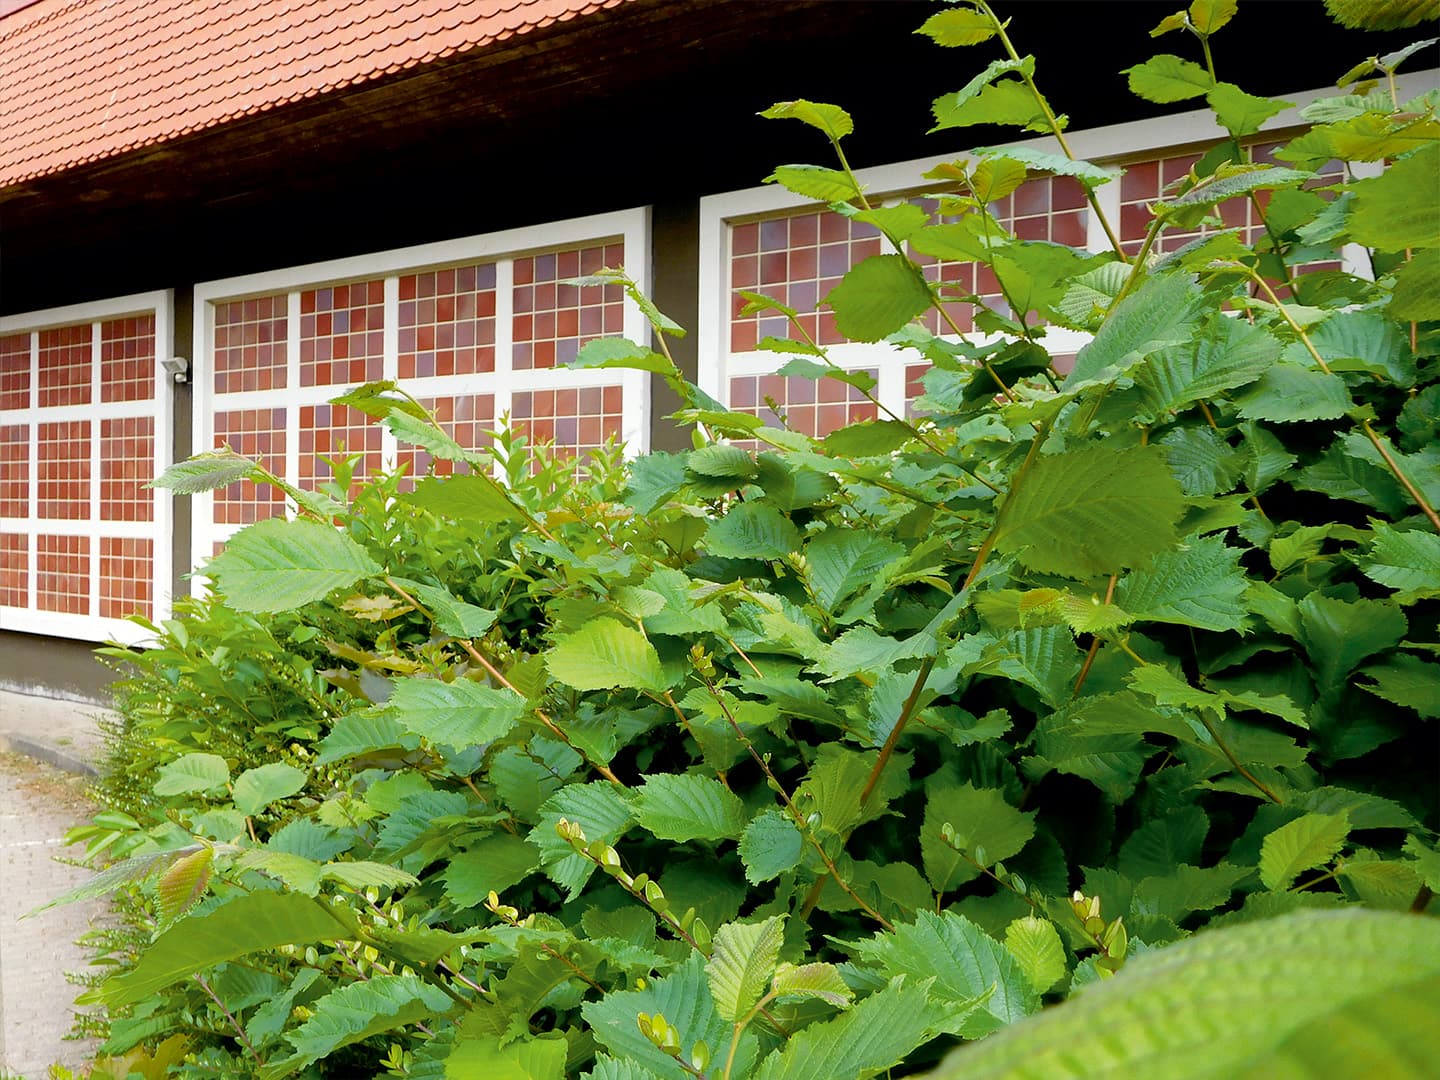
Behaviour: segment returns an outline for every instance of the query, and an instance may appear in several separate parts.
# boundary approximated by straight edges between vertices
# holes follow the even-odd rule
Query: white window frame
[[[0,630],[40,634],[89,641],[114,641],[129,645],[141,644],[152,636],[142,628],[124,619],[100,617],[101,538],[131,538],[152,540],[151,621],[168,618],[171,610],[172,528],[172,495],[167,491],[152,488],[153,521],[103,521],[101,517],[101,421],[108,419],[142,416],[154,419],[152,475],[158,476],[172,461],[175,393],[162,363],[173,355],[173,294],[169,291],[154,291],[0,317],[0,336],[30,333],[30,396],[28,409],[4,412],[4,421],[30,424],[28,517],[0,519],[0,532],[25,534],[28,544],[27,587],[31,607],[0,606]],[[89,501],[90,513],[86,520],[39,519],[39,427],[43,423],[79,420],[91,420]],[[101,323],[122,317],[153,315],[155,326],[154,391],[151,401],[107,401],[102,400]],[[87,405],[39,406],[39,335],[42,330],[83,323],[91,324],[91,401]],[[86,615],[38,610],[38,552],[36,536],[81,536],[89,538],[89,609]]]
[[[718,401],[728,404],[731,377],[771,374],[786,362],[784,355],[760,350],[731,351],[732,257],[733,227],[788,211],[823,210],[829,205],[796,195],[776,183],[706,196],[700,202],[699,386]],[[1152,159],[1158,150],[1179,153],[1228,137],[1210,110],[1195,110],[1175,115],[1066,133],[1067,142],[1077,157],[1119,171],[1127,161]],[[847,369],[878,368],[877,400],[898,415],[905,415],[905,367],[925,362],[918,354],[883,343],[843,343],[826,348],[831,360]],[[887,202],[936,190],[937,185],[922,176],[938,162],[974,154],[974,148],[938,149],[933,156],[859,170],[855,173],[873,202]],[[1310,102],[1336,94],[1332,87],[1283,96],[1294,105],[1267,121],[1252,139],[1307,126],[1299,112]],[[1440,86],[1440,68],[1397,77],[1397,88],[1402,102]],[[1044,339],[1053,354],[1074,353],[1090,339],[1088,334],[1050,326]],[[1117,228],[1120,218],[1120,185],[1118,180],[1096,188],[1096,197],[1106,218]],[[1341,252],[1344,270],[1361,276],[1370,275],[1364,249],[1348,244]],[[1090,213],[1086,248],[1097,253],[1112,250],[1096,215]],[[1045,136],[992,145],[1059,152],[1053,136]],[[1357,177],[1379,174],[1377,163],[1355,163],[1351,173]],[[972,332],[965,338],[980,344],[994,337]]]
[[[325,403],[351,386],[300,386],[300,293],[308,289],[362,280],[384,279],[382,378],[399,380],[399,280],[402,275],[469,264],[496,264],[495,367],[493,372],[403,379],[404,389],[417,398],[493,394],[496,419],[509,411],[515,392],[621,385],[623,389],[621,428],[627,458],[646,452],[649,444],[649,374],[621,369],[513,368],[513,261],[517,258],[607,242],[623,242],[626,273],[648,294],[651,277],[651,231],[649,207],[643,207],[204,282],[194,288],[194,359],[195,451],[210,450],[214,439],[214,416],[220,400],[225,410],[286,408],[285,478],[295,484],[299,475],[299,419],[302,406]],[[215,394],[213,356],[215,305],[283,292],[288,294],[286,387]],[[193,496],[191,566],[200,566],[210,558],[214,548],[245,526],[214,523],[214,495],[209,492]],[[640,308],[626,297],[621,333],[632,340],[645,341],[648,327]],[[382,428],[381,457],[388,467],[396,461],[398,445],[388,429]],[[195,574],[191,591],[201,596],[205,581]]]

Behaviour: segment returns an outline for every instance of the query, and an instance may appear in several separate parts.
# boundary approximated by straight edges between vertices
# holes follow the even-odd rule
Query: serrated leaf
[[[1403,252],[1408,248],[1419,249],[1440,247],[1440,215],[1436,215],[1428,200],[1413,198],[1413,192],[1435,190],[1440,184],[1440,144],[1432,143],[1394,162],[1380,176],[1355,182],[1348,186],[1355,196],[1348,220],[1349,235],[1357,242],[1387,252]]]
[[[975,95],[962,102],[940,98],[935,105],[936,123],[931,132],[984,124],[1010,125],[1037,131],[1049,131],[1049,122],[1044,109],[1028,86],[1024,82],[1014,79],[1003,79],[981,87]]]
[[[1408,27],[1440,18],[1440,3],[1435,0],[1325,0],[1326,9],[1335,21],[1351,29],[1386,30]]]
[[[1057,1080],[1097,1075],[1158,1077],[1179,1074],[1209,1080],[1245,1075],[1321,1079],[1338,1076],[1380,1076],[1421,1080],[1432,1056],[1429,1018],[1440,1005],[1440,931],[1434,921],[1393,913],[1352,910],[1306,911],[1213,931],[1132,959],[1120,977],[1091,986],[1069,1003],[952,1055],[933,1075],[934,1080]],[[1207,988],[1226,987],[1222,997],[1207,997]]]
[[[539,860],[535,847],[519,837],[506,833],[497,833],[479,840],[465,851],[452,856],[447,867],[440,876],[445,885],[446,898],[457,908],[470,908],[483,903],[490,891],[501,894],[521,881],[539,866]]]
[[[1251,95],[1230,82],[1218,82],[1207,93],[1207,101],[1215,112],[1220,123],[1237,139],[1259,131],[1265,121],[1292,106],[1293,102]]]
[[[1348,390],[1339,376],[1280,360],[1269,368],[1251,388],[1237,399],[1239,415],[1244,418],[1282,423],[1319,420],[1333,420],[1344,416],[1353,406]]]
[[[190,753],[160,766],[158,770],[159,779],[152,789],[156,795],[167,797],[182,794],[210,791],[225,786],[229,781],[229,769],[224,759],[217,755],[205,753]]]
[[[226,449],[197,455],[168,467],[147,486],[170,490],[181,496],[217,489],[250,477],[258,471],[256,462]]]
[[[1146,821],[1129,836],[1121,847],[1115,866],[1122,874],[1135,881],[1148,877],[1167,874],[1179,865],[1198,862],[1210,825],[1209,818],[1200,807],[1194,805],[1180,808],[1162,817]]]
[[[1228,546],[1221,536],[1191,540],[1182,550],[1162,552],[1141,568],[1126,575],[1116,590],[1116,604],[1137,619],[1188,625],[1215,631],[1240,630],[1245,624],[1242,598],[1248,585],[1248,579],[1238,563],[1243,551]]]
[[[799,99],[777,103],[758,114],[766,119],[789,118],[798,120],[821,131],[832,140],[837,140],[853,132],[853,121],[846,111],[834,105]]]
[[[897,244],[902,243],[930,220],[930,215],[920,206],[914,203],[902,202],[894,205],[880,205],[867,210],[851,211],[846,214],[853,220],[873,226]]]
[[[888,454],[909,442],[916,434],[914,428],[905,422],[890,420],[876,420],[854,423],[838,429],[825,437],[822,444],[828,453],[841,457],[854,458],[878,456]]]
[[[527,836],[527,841],[540,851],[542,865],[547,875],[566,891],[568,900],[577,896],[595,868],[593,863],[575,852],[571,845],[557,834],[556,825],[562,818],[581,826],[588,841],[612,844],[633,824],[631,804],[610,783],[598,781],[587,784],[570,784],[560,789],[540,806],[539,823]]]
[[[308,944],[353,936],[354,924],[346,909],[331,907],[301,895],[266,892],[254,892],[238,896],[202,916],[191,916],[165,932],[143,951],[132,969],[110,977],[83,996],[83,1003],[103,1002],[112,1009],[135,1003],[179,980],[218,964],[261,950],[287,944]]]
[[[859,197],[860,191],[847,173],[838,170],[810,165],[788,165],[777,167],[771,175],[766,178],[766,183],[777,183],[789,190],[804,197],[828,202],[846,202]]]
[[[465,1038],[462,1034],[445,1060],[445,1078],[451,1080],[565,1080],[569,1044],[561,1033],[553,1032],[539,1037],[502,1042],[500,1037]],[[639,1080],[640,1074],[629,1080]]]
[[[1406,911],[1416,896],[1421,884],[1412,862],[1399,860],[1389,860],[1372,857],[1355,857],[1340,861],[1337,878],[1346,885],[1360,901],[1370,907]]]
[[[563,366],[572,369],[630,369],[665,375],[679,374],[674,364],[663,355],[645,346],[639,345],[622,337],[594,338],[580,347],[575,358]]]
[[[289,891],[311,897],[318,895],[322,877],[322,868],[320,863],[311,858],[285,851],[262,848],[246,850],[235,863],[236,870],[257,871],[282,882]]]
[[[851,341],[876,342],[904,326],[931,305],[931,294],[923,276],[908,259],[900,255],[879,255],[869,257],[846,272],[840,283],[830,290],[823,300],[835,312],[836,328]]]
[[[712,841],[739,837],[746,824],[746,814],[741,800],[717,780],[706,776],[658,774],[650,776],[635,794],[632,804],[633,813],[639,824],[657,837],[680,842],[699,839]]]
[[[1232,20],[1237,11],[1237,0],[1193,0],[1188,9],[1189,17],[1197,32],[1203,35],[1212,35]]]
[[[738,845],[747,880],[756,885],[779,876],[798,865],[805,847],[804,838],[791,820],[779,809],[770,809],[757,816],[745,829]]]
[[[963,8],[953,8],[932,15],[916,32],[931,38],[936,44],[947,47],[967,46],[981,43],[995,36],[1000,31],[996,21],[988,15],[975,9]]]
[[[871,533],[832,528],[811,540],[804,549],[811,582],[816,598],[827,611],[834,612],[842,601],[855,591],[882,576],[906,554],[906,549],[896,542]]]
[[[420,882],[414,875],[398,867],[375,861],[358,860],[356,861],[331,863],[324,867],[321,873],[323,879],[337,882],[356,890],[374,888],[388,891],[416,885]]]
[[[425,410],[414,402],[395,395],[399,385],[391,380],[377,380],[362,385],[330,399],[329,404],[352,408],[370,417],[383,420],[393,411],[397,410],[422,420],[428,419]]]
[[[733,507],[726,516],[712,523],[706,533],[706,547],[711,554],[726,558],[749,559],[779,559],[798,549],[800,544],[800,533],[789,518],[764,502],[746,502]]]
[[[418,584],[413,589],[415,595],[432,615],[435,626],[443,633],[458,638],[479,638],[494,624],[496,617],[495,612],[461,600],[442,587]]]
[[[1179,345],[1191,340],[1203,298],[1193,276],[1185,274],[1162,274],[1149,277],[1136,292],[1125,298],[1116,306],[1093,340],[1077,353],[1075,366],[1062,386],[1067,392],[1110,381],[1128,373],[1151,353],[1166,346]]]
[[[960,90],[943,96],[934,100],[932,111],[938,125],[942,125],[946,117],[955,111],[962,108],[992,82],[1004,74],[1017,71],[1027,75],[1033,75],[1035,60],[1032,55],[1015,60],[994,60]]]
[[[1253,867],[1237,866],[1223,862],[1208,868],[1185,865],[1174,866],[1165,873],[1140,879],[1135,885],[1131,908],[1136,915],[1159,915],[1177,923],[1196,912],[1209,911],[1228,903],[1239,884],[1254,873]]]
[[[1359,687],[1385,700],[1414,710],[1422,717],[1429,719],[1440,718],[1440,664],[1400,652],[1380,664],[1362,668],[1360,674],[1372,679],[1374,683],[1358,682]]]
[[[740,481],[748,480],[756,476],[757,468],[754,456],[748,450],[726,443],[712,443],[686,455],[685,464],[688,471],[702,476]]]
[[[1085,446],[1062,455],[1040,456],[1018,490],[1008,496],[995,532],[995,549],[1014,555],[1031,569],[1082,579],[1135,566],[1169,548],[1175,537],[1175,525],[1184,509],[1184,495],[1165,462],[1163,448],[1151,446],[1116,451],[1104,446]]]
[[[316,746],[318,753],[315,764],[322,766],[341,760],[393,749],[400,751],[394,755],[397,765],[406,752],[415,750],[419,745],[419,739],[407,731],[398,721],[386,714],[374,715],[362,712],[348,714],[338,719],[330,732]]]
[[[1122,71],[1127,77],[1131,92],[1146,100],[1158,103],[1170,103],[1204,95],[1215,83],[1202,66],[1169,54],[1158,54],[1145,62]]]
[[[1392,300],[1387,309],[1392,318],[1413,321],[1425,321],[1440,320],[1440,250],[1418,251],[1405,263],[1396,270]]]
[[[1065,950],[1058,932],[1050,921],[1029,914],[1008,924],[1005,933],[1005,946],[1015,958],[1036,994],[1044,994],[1068,972]]]
[[[278,612],[292,610],[380,572],[381,568],[359,544],[330,526],[310,521],[271,518],[247,527],[229,540],[223,552],[209,563],[205,571],[222,589],[228,601],[239,610],[253,612]]]
[[[435,743],[459,749],[489,744],[503,737],[513,729],[525,709],[525,700],[510,689],[486,686],[461,678],[450,684],[429,678],[411,677],[397,680],[385,708],[385,715],[395,720],[405,730]]]
[[[1073,177],[1090,190],[1116,179],[1118,175],[1089,161],[1072,159],[1062,154],[1046,152],[1022,146],[976,148],[974,153],[982,156],[997,155],[1024,164],[1033,171]]]
[[[246,771],[236,778],[232,790],[232,798],[238,810],[246,816],[252,816],[271,803],[293,795],[302,790],[308,774],[303,770],[281,762],[273,762]]]
[[[207,892],[213,869],[214,848],[207,844],[174,861],[160,877],[157,883],[157,893],[162,921],[170,921],[185,913],[198,904]]]
[[[587,623],[579,630],[558,639],[546,656],[546,665],[552,676],[564,683],[581,690],[628,688],[662,692],[668,681],[654,647],[639,631],[608,618],[598,618]]]
[[[1233,490],[1243,468],[1244,452],[1231,447],[1223,435],[1207,427],[1174,427],[1157,441],[1166,448],[1168,464],[1187,495],[1196,496],[1219,495]]]
[[[1299,873],[1328,863],[1339,851],[1349,834],[1351,827],[1347,816],[1310,813],[1283,825],[1266,836],[1262,844],[1259,868],[1262,882],[1267,889],[1278,890],[1288,887]]]
[[[981,871],[955,851],[941,836],[943,825],[950,825],[954,835],[954,844],[969,854],[970,858],[987,867],[1016,855],[1035,834],[1034,813],[1024,814],[1009,804],[1000,790],[966,785],[945,785],[934,787],[927,800],[921,840],[922,861],[927,879],[936,891],[943,894],[979,876]]]
[[[1404,613],[1390,603],[1366,600],[1350,602],[1312,592],[1298,604],[1303,642],[1315,668],[1317,683],[1322,692],[1340,686],[1360,661],[1375,653],[1390,649],[1402,639],[1408,626]]]
[[[400,501],[458,521],[496,522],[523,521],[523,515],[506,494],[490,478],[474,474],[462,474],[446,477],[429,477],[418,482],[413,492],[400,496]]]
[[[1375,523],[1374,540],[1369,555],[1358,562],[1361,570],[1374,581],[1396,591],[1394,598],[1398,603],[1409,604],[1418,600],[1440,596],[1440,537],[1431,532],[1416,530],[1403,532],[1383,523]]]
[[[1228,199],[1255,192],[1297,186],[1315,177],[1311,172],[1274,166],[1248,164],[1239,166],[1228,166],[1214,176],[1203,178],[1188,190],[1159,204],[1161,213],[1209,207]]]
[[[1414,861],[1415,871],[1433,891],[1440,891],[1440,852],[1422,842],[1413,835],[1406,838],[1403,849]]]
[[[746,1016],[760,998],[774,973],[784,935],[784,917],[776,915],[758,923],[728,923],[714,932],[714,948],[705,970],[716,1012],[725,1020],[737,1022]]]
[[[1024,164],[1013,159],[998,155],[985,158],[976,165],[969,178],[970,188],[975,197],[983,203],[990,203],[1000,199],[1018,189],[1027,180],[1029,171]]]
[[[772,983],[772,990],[781,997],[816,997],[838,1008],[846,1008],[855,995],[833,964],[816,962],[797,966],[787,963],[781,963],[777,966]]]

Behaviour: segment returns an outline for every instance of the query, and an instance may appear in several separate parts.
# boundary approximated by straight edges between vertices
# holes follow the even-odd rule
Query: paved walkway
[[[19,917],[90,877],[88,871],[55,861],[54,856],[67,850],[60,840],[67,829],[88,817],[93,810],[85,796],[86,777],[100,745],[96,707],[0,692],[0,1077],[44,1080],[52,1062],[77,1067],[86,1060],[92,1045],[65,1040],[79,989],[65,980],[65,972],[83,968],[84,955],[75,942],[107,910],[103,902],[68,905],[23,920]]]

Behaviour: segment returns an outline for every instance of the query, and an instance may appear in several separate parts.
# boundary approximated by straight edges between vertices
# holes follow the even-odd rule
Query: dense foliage
[[[1425,916],[1309,909],[1424,910],[1440,880],[1435,789],[1440,564],[1440,242],[1432,200],[1440,154],[1437,96],[1394,100],[1395,55],[1364,62],[1271,165],[1249,161],[1243,145],[1283,105],[1215,79],[1210,39],[1234,14],[1233,2],[1200,0],[1157,27],[1198,37],[1204,64],[1162,54],[1129,70],[1132,89],[1152,101],[1207,100],[1229,135],[1155,205],[1151,232],[1135,257],[1015,239],[986,208],[1037,172],[1074,176],[1091,194],[1114,174],[1070,155],[1058,117],[985,2],[943,8],[922,29],[942,46],[999,45],[1004,55],[934,107],[940,129],[1001,122],[1055,134],[1061,153],[999,148],[936,167],[932,201],[871,203],[847,164],[782,166],[771,179],[881,230],[894,251],[857,265],[827,299],[844,334],[931,362],[917,419],[889,416],[814,439],[726,410],[686,381],[667,357],[665,337],[682,332],[613,271],[656,326],[655,347],[614,339],[585,345],[575,365],[658,371],[685,401],[694,450],[596,461],[576,474],[505,434],[485,453],[459,447],[400,387],[374,383],[342,397],[456,473],[352,485],[343,465],[325,492],[289,491],[299,516],[245,528],[206,569],[215,591],[156,630],[159,647],[126,661],[125,730],[106,789],[112,809],[79,835],[118,859],[85,892],[124,888],[143,899],[144,936],[88,998],[108,1007],[114,1070],[198,1077],[840,1078],[925,1070],[965,1040],[947,1075],[1219,1075],[1334,1066],[1355,1031],[1396,1076],[1427,1064],[1407,1025],[1437,1004],[1436,922]],[[1006,298],[1000,311],[927,280],[912,253],[987,264]],[[181,494],[243,480],[281,485],[252,462],[221,452],[175,466],[161,481]],[[764,342],[794,375],[874,388],[800,337]],[[852,124],[840,107],[794,100],[766,112],[816,128],[839,150]],[[915,317],[972,303],[983,339],[933,335]],[[1331,159],[1391,163],[1384,175],[1321,188],[1312,169]],[[1047,325],[1093,334],[1066,375],[1050,366]],[[1228,199],[1252,200],[1266,227],[1252,247],[1216,211]],[[1161,231],[1204,225],[1200,240],[1156,258]],[[1313,266],[1363,247],[1370,276]],[[1219,1029],[1237,1032],[1221,1053],[1194,1053]],[[794,314],[756,294],[751,309]]]

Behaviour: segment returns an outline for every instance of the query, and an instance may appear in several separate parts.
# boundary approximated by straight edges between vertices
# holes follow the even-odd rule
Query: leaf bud
[[[704,920],[696,917],[690,928],[690,934],[701,951],[709,953],[712,942],[712,934]]]
[[[650,880],[648,874],[642,872],[641,874],[637,875],[628,883],[628,887],[643,890],[645,886]]]
[[[691,1067],[698,1073],[702,1073],[708,1068],[711,1058],[710,1050],[704,1040],[698,1040],[691,1049],[690,1060]]]
[[[976,845],[973,850],[973,856],[976,862],[983,866],[987,864],[987,851],[983,845]]]
[[[940,828],[940,834],[943,841],[948,844],[953,846],[955,839],[955,832],[951,823],[947,821],[942,824]]]

